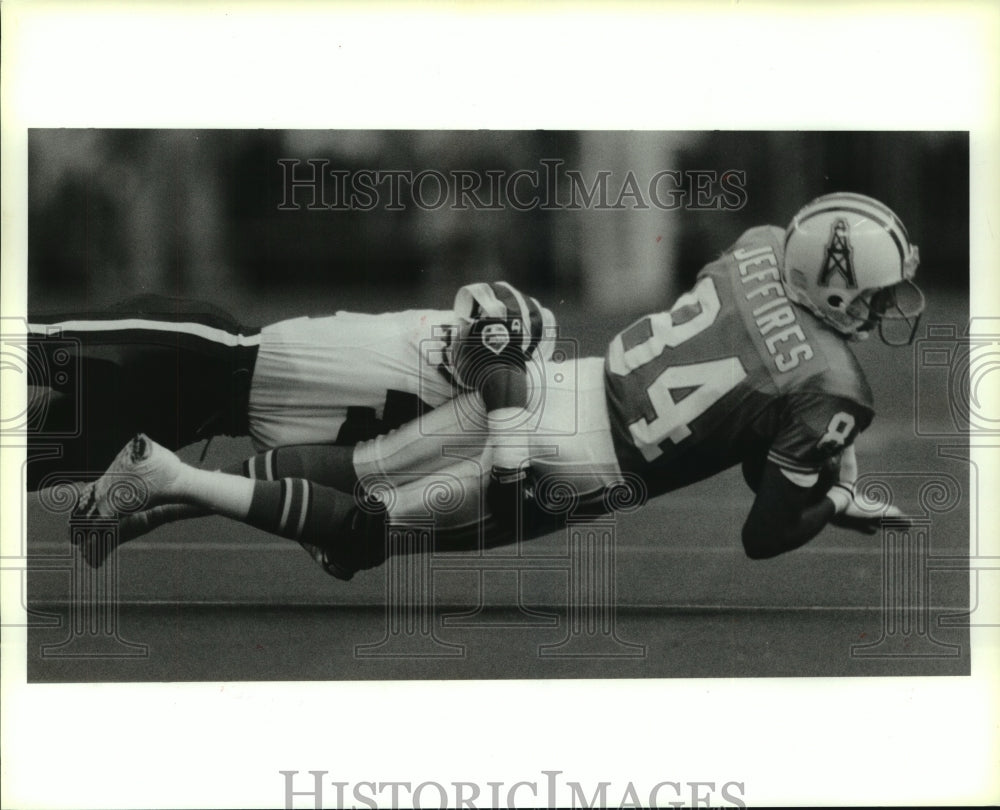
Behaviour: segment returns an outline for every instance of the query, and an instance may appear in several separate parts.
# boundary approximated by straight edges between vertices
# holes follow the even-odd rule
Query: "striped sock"
[[[328,487],[319,486],[303,478],[283,478],[276,481],[256,480],[252,499],[246,522],[265,531],[291,539],[306,541],[326,548],[338,540],[343,540],[345,518],[352,513],[354,502],[351,496]]]
[[[299,539],[303,535],[313,498],[312,485],[304,479],[287,478],[276,481],[257,481],[247,518],[247,522],[256,527],[275,534],[292,539]]]
[[[301,445],[275,448],[259,454],[243,462],[242,475],[255,480],[272,481],[287,477],[302,478],[323,486],[331,486],[344,492],[352,493],[358,480],[353,465],[353,447],[326,445]]]
[[[247,459],[243,462],[242,475],[251,479],[262,481],[273,481],[277,480],[275,459],[275,450],[273,449]]]

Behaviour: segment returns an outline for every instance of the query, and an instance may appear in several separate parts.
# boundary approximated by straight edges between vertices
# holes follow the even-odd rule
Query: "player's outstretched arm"
[[[756,559],[768,558],[799,547],[817,535],[827,523],[867,534],[875,534],[885,518],[903,518],[900,509],[888,504],[870,504],[857,501],[854,489],[858,471],[854,446],[850,445],[841,453],[836,482],[818,499],[816,489],[798,486],[783,473],[780,467],[771,462],[766,462],[757,487],[757,496],[743,529],[743,545],[749,557]]]
[[[766,559],[800,547],[817,535],[835,514],[835,504],[826,497],[816,500],[814,490],[796,485],[785,476],[779,466],[770,461],[765,464],[758,488],[756,498],[742,530],[742,541],[746,554],[753,559]]]

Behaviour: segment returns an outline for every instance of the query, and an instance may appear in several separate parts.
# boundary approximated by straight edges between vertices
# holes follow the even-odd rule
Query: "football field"
[[[165,527],[122,548],[96,579],[74,558],[65,514],[46,509],[31,495],[27,507],[28,679],[37,682],[503,678],[855,676],[961,674],[970,672],[969,607],[970,469],[953,426],[947,379],[922,365],[921,344],[903,350],[864,345],[857,351],[875,392],[877,417],[858,445],[860,471],[883,475],[903,513],[925,518],[906,545],[891,528],[871,537],[831,528],[801,549],[765,562],[745,558],[738,537],[753,496],[736,469],[603,523],[577,526],[516,547],[485,554],[416,554],[343,582],[327,577],[298,545],[216,517]],[[923,324],[965,325],[963,301],[933,294]],[[214,440],[204,464],[214,467],[253,453],[248,440]],[[593,567],[574,565],[573,543],[604,537],[604,554]],[[600,353],[604,337],[558,315],[570,334],[585,334],[585,353]],[[195,462],[202,447],[185,449],[182,457]]]

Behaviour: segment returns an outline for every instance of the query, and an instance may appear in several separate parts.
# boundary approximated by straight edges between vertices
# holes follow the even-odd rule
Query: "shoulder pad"
[[[804,381],[799,390],[836,395],[852,400],[869,409],[873,409],[874,403],[873,394],[864,372],[848,343],[843,337],[826,327],[809,311],[799,306],[797,311],[802,320],[810,324],[809,339],[827,360],[822,371]]]
[[[752,245],[759,246],[765,243],[776,249],[776,254],[780,256],[784,238],[784,229],[775,226],[765,225],[751,228],[744,232],[727,252]]]

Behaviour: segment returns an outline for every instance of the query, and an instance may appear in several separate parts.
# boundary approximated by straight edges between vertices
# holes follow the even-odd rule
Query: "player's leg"
[[[359,484],[353,461],[354,448],[336,445],[300,445],[275,448],[256,455],[240,464],[237,472],[248,479],[265,482],[289,480],[306,482],[306,501],[319,499],[319,510],[316,514],[308,513],[302,532],[295,538],[328,573],[342,579],[350,579],[356,571],[378,565],[384,558],[381,552],[385,506],[369,496]],[[350,513],[336,517],[341,530],[333,533],[316,532],[316,528],[331,521],[330,503],[351,507]]]
[[[489,431],[484,408],[478,394],[461,394],[415,420],[386,434],[356,445],[353,455],[353,465],[358,478],[364,486],[378,484],[392,487],[416,480],[453,465],[457,459],[480,457],[487,446]]]
[[[271,449],[217,471],[261,481],[275,481],[284,478],[304,478],[317,485],[333,487],[347,494],[354,494],[357,480],[352,461],[353,448],[331,445],[305,445]],[[118,545],[142,536],[161,526],[174,522],[207,516],[210,511],[190,503],[163,503],[134,512],[119,514]],[[115,514],[113,507],[104,499],[97,498],[95,493],[92,509],[99,514]],[[89,492],[81,501],[88,502]]]
[[[259,330],[242,326],[221,310],[208,304],[154,296],[140,296],[101,312],[33,316],[29,325],[28,357],[43,386],[29,434],[28,488],[32,490],[46,485],[46,478],[54,474],[96,472],[105,469],[128,438],[142,429],[166,447],[175,448],[218,433],[239,435],[247,433],[247,404]]]
[[[276,448],[216,471],[260,481],[277,481],[284,478],[303,478],[314,484],[336,488],[348,495],[364,495],[355,490],[357,479],[352,462],[353,448],[328,445],[309,445],[296,447]],[[181,521],[213,515],[213,510],[192,502],[170,502],[151,505],[137,511],[119,511],[110,496],[110,486],[119,478],[126,480],[131,476],[130,464],[123,463],[120,470],[113,464],[99,480],[87,485],[81,494],[76,511],[78,515],[118,516],[118,527],[115,548],[145,535],[162,526]],[[303,546],[321,563],[322,550],[304,541]],[[100,550],[106,554],[112,549],[103,543]],[[93,564],[103,563],[103,556],[99,561],[88,557]],[[170,496],[161,493],[161,498]]]
[[[398,526],[433,521],[436,530],[471,531],[482,525],[488,516],[484,498],[485,486],[490,476],[489,451],[478,457],[457,460],[448,466],[427,474],[421,478],[391,487],[373,486],[366,491],[370,500],[385,506],[387,523]]]
[[[175,454],[140,434],[124,447],[104,476],[87,489],[74,513],[79,517],[95,514],[114,514],[119,506],[140,497],[154,510],[165,504],[177,516],[189,508],[199,513],[225,516],[277,535],[299,541],[321,562],[329,573],[348,580],[354,571],[379,563],[378,544],[373,544],[370,551],[365,538],[378,535],[369,524],[378,521],[385,510],[374,503],[368,510],[370,517],[365,525],[360,525],[353,496],[300,478],[284,478],[277,480],[260,480],[218,471],[201,470],[184,463]],[[94,566],[104,562],[92,548],[83,547],[84,557]]]
[[[330,535],[318,535],[314,528],[329,519],[329,513],[318,522],[315,515],[308,518],[298,539],[316,556],[314,546],[328,553],[327,570],[351,571],[369,567],[384,559],[382,523],[388,503],[396,503],[395,516],[401,520],[436,509],[443,529],[458,526],[473,527],[482,516],[479,503],[482,482],[490,467],[483,459],[487,433],[481,411],[464,396],[387,435],[351,448],[328,445],[312,445],[278,448],[259,454],[243,463],[237,471],[246,479],[242,484],[204,471],[190,469],[205,477],[198,486],[177,491],[171,486],[160,487],[149,494],[154,502],[149,510],[124,516],[119,524],[122,541],[129,540],[165,523],[209,513],[221,514],[256,525],[261,512],[251,515],[245,502],[228,500],[235,493],[246,495],[253,481],[273,484],[283,480],[306,481],[328,501],[343,505],[350,513],[348,534],[355,540],[338,544],[334,555]],[[96,483],[93,495],[81,499],[81,511],[113,514],[106,484]],[[455,499],[446,493],[456,480],[461,494],[456,506],[448,506]],[[132,459],[125,453],[123,466],[134,472]],[[432,476],[420,486],[405,485]],[[112,468],[106,478],[111,481],[116,470]],[[317,514],[330,512],[325,504]]]
[[[254,480],[275,481],[287,478],[302,478],[322,486],[331,487],[349,495],[365,496],[364,486],[391,489],[406,482],[421,478],[455,464],[456,458],[448,455],[449,448],[443,447],[439,441],[423,436],[415,426],[409,427],[356,447],[327,444],[278,447],[257,454],[222,471]],[[101,491],[94,492],[95,509],[113,513]],[[483,453],[481,441],[473,447],[476,459]],[[192,515],[192,510],[186,509],[178,513],[178,519]],[[384,458],[376,452],[376,448],[386,448],[387,454]],[[470,452],[470,445],[458,445],[462,453]],[[160,515],[168,516],[170,511],[158,507]],[[170,519],[165,517],[155,521],[158,526]],[[437,416],[427,421],[433,424],[440,422]],[[362,474],[365,484],[359,486]]]
[[[641,492],[627,493],[622,486],[639,486],[637,479],[623,477],[614,451],[603,379],[603,360],[596,358],[582,358],[571,372],[567,370],[561,382],[549,381],[546,388],[544,405],[538,425],[530,437],[534,483],[533,518],[526,527],[526,536],[531,537],[546,533],[555,527],[560,509],[570,507],[578,512],[607,512],[645,496]]]
[[[264,480],[277,480],[283,478],[304,478],[321,485],[335,488],[349,494],[355,493],[358,481],[354,463],[355,447],[329,444],[278,447],[260,453],[240,463],[238,469],[230,470],[251,479]]]
[[[180,474],[170,489],[168,497],[172,500],[204,509],[210,513],[225,516],[279,536],[298,541],[329,574],[341,579],[350,579],[356,571],[379,565],[384,558],[381,526],[386,511],[378,502],[368,502],[359,510],[354,496],[300,477],[285,477],[275,480],[261,480],[220,472],[211,472],[183,465]]]

